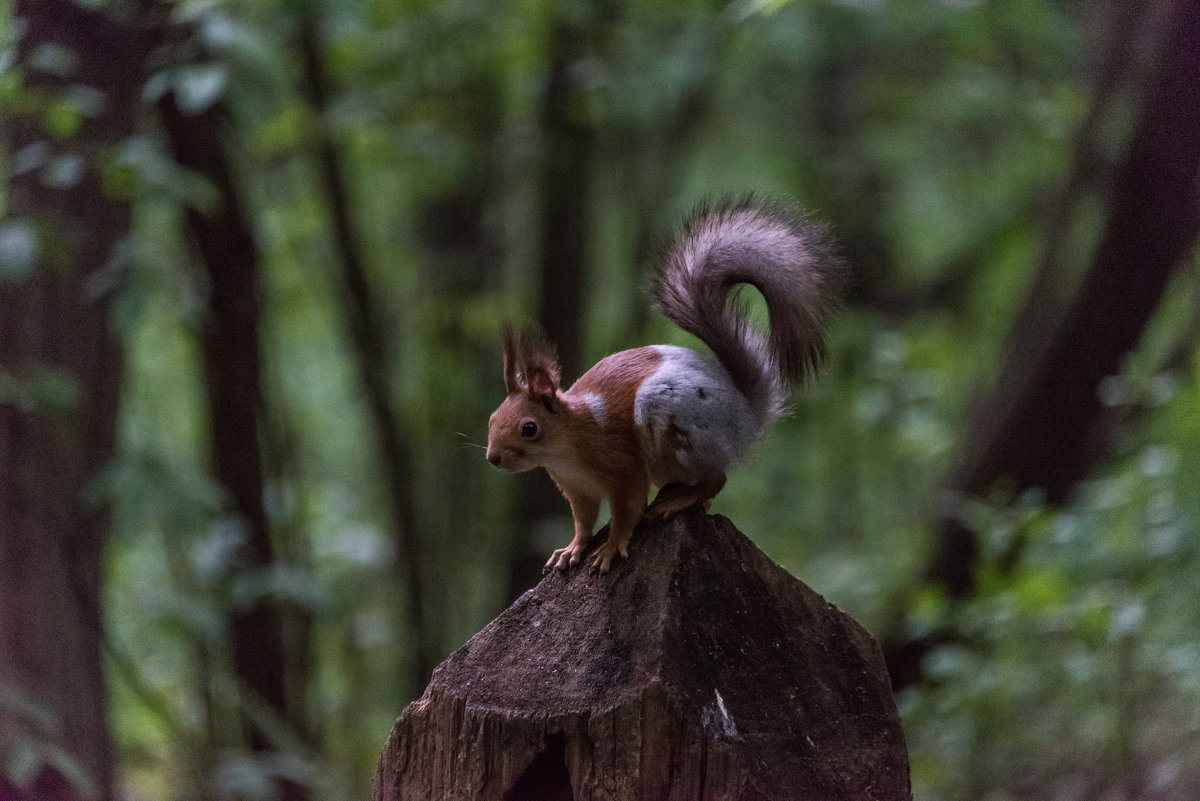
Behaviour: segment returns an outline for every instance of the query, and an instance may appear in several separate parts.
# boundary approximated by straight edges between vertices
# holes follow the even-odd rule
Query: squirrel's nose
[[[500,455],[497,453],[489,451],[486,455],[486,460],[494,466],[498,466],[501,460]]]

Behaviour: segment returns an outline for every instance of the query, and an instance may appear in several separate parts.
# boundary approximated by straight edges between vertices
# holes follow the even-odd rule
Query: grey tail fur
[[[669,249],[653,280],[652,290],[666,317],[707,344],[764,423],[783,412],[788,387],[799,384],[816,372],[825,353],[821,327],[835,295],[840,262],[826,240],[823,228],[784,206],[764,204],[752,196],[697,209]],[[734,290],[740,283],[754,286],[766,301],[770,332],[767,341],[752,325]]]

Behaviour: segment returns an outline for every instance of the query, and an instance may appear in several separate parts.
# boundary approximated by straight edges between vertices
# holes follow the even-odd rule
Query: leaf
[[[63,78],[70,77],[78,68],[79,56],[75,51],[60,44],[52,42],[45,42],[38,45],[31,53],[29,57],[29,65],[35,70]]]
[[[60,744],[62,738],[53,713],[46,705],[35,698],[24,689],[13,685],[0,684],[0,708],[9,724],[0,733],[0,777],[20,789],[29,789],[47,768],[58,772],[85,800],[98,797],[97,787],[82,764]]]
[[[30,221],[18,218],[13,218],[0,222],[0,282],[19,282],[27,279],[32,272],[38,249],[38,239],[36,229]]]
[[[1111,642],[1129,637],[1141,630],[1146,618],[1146,612],[1144,604],[1140,601],[1132,599],[1116,608],[1110,622],[1109,634]]]
[[[98,88],[84,84],[72,84],[67,90],[67,97],[78,114],[86,118],[95,118],[100,116],[106,109],[108,102],[106,93]]]
[[[50,365],[40,365],[31,370],[29,377],[29,384],[37,412],[51,421],[65,421],[78,406],[83,394],[78,379],[68,371]]]
[[[54,157],[43,169],[41,173],[42,182],[49,187],[59,189],[67,189],[78,185],[83,178],[86,167],[83,157],[75,153],[69,153]]]
[[[123,177],[114,172],[113,176],[129,185],[144,184],[147,188],[163,192],[172,199],[207,214],[219,205],[219,196],[216,189],[200,175],[178,165],[153,142],[147,138],[135,136],[124,141],[115,153],[110,170],[133,170],[133,176],[127,175]]]
[[[11,175],[17,176],[42,167],[50,158],[51,149],[49,141],[41,140],[22,147],[13,154],[11,161]]]
[[[1014,588],[1016,599],[1022,611],[1027,614],[1035,614],[1044,612],[1064,603],[1069,593],[1066,580],[1061,571],[1050,568],[1044,568],[1029,571],[1021,575],[1015,583]]]
[[[90,801],[99,797],[98,787],[87,770],[81,762],[65,749],[57,746],[46,746],[42,755],[46,764],[57,772],[76,792],[79,796]]]
[[[223,66],[215,64],[207,65],[191,65],[180,68],[174,75],[173,85],[179,107],[185,114],[194,114],[205,110],[217,102],[223,94],[227,83],[227,72]]]
[[[208,535],[197,541],[191,549],[191,562],[196,575],[203,581],[214,582],[226,576],[230,569],[236,565],[241,550],[248,538],[247,525],[245,520],[235,515],[228,515],[215,522],[210,529]]]
[[[218,797],[236,797],[250,800],[275,798],[275,784],[271,775],[264,765],[256,757],[234,754],[222,758],[215,767],[212,774],[212,785]]]
[[[57,735],[58,729],[53,712],[46,704],[38,699],[27,689],[18,685],[9,683],[0,683],[0,712],[4,713],[5,719],[11,722],[15,721],[20,725],[9,731],[22,730],[39,737],[52,737]]]
[[[48,131],[58,140],[63,140],[76,136],[82,124],[82,114],[71,99],[63,97],[55,99],[47,105],[43,117],[43,121]]]
[[[41,770],[43,762],[35,741],[16,732],[0,741],[0,775],[18,788],[27,789]]]

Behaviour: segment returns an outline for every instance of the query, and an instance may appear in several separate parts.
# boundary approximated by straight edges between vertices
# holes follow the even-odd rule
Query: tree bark
[[[108,316],[113,289],[125,266],[129,200],[107,194],[98,168],[106,151],[132,133],[149,38],[132,26],[67,0],[16,3],[15,13],[25,26],[17,47],[17,69],[23,92],[33,94],[30,116],[9,116],[0,127],[7,153],[33,163],[9,182],[7,232],[37,233],[23,273],[0,278],[0,694],[0,750],[31,747],[36,759],[25,776],[0,775],[0,797],[7,799],[111,799],[114,772],[103,664],[102,560],[108,533],[107,511],[99,501],[86,497],[90,483],[113,454],[122,355]],[[66,98],[72,87],[93,89],[98,104],[76,118],[77,127],[51,134],[37,117],[50,101]],[[78,157],[75,173],[54,172]]]
[[[402,713],[382,754],[372,788],[372,801],[529,800],[714,801],[838,801],[911,798],[905,742],[883,662],[875,641],[850,618],[772,562],[726,519],[691,511],[666,524],[639,526],[628,557],[603,576],[584,568],[549,575],[438,667],[425,695]]]
[[[175,161],[201,175],[215,188],[219,201],[215,209],[205,212],[194,206],[187,208],[187,223],[207,279],[210,302],[202,333],[204,375],[211,427],[211,457],[214,478],[228,494],[227,512],[243,530],[238,561],[229,578],[263,586],[276,558],[263,499],[264,479],[260,440],[264,405],[258,328],[260,315],[257,249],[240,203],[232,167],[221,143],[221,111],[217,105],[190,115],[180,109],[173,94],[167,94],[158,102],[159,114]],[[229,617],[234,670],[248,698],[242,709],[245,742],[253,752],[269,752],[278,747],[261,719],[248,711],[265,705],[280,720],[291,721],[293,705],[289,703],[286,642],[282,610],[264,591],[237,602]],[[303,788],[287,781],[282,788],[284,798],[304,798]]]

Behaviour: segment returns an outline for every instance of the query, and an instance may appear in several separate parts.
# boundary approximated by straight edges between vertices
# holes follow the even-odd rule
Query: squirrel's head
[[[544,465],[553,457],[555,443],[562,441],[558,431],[564,424],[565,403],[558,397],[560,372],[554,347],[541,335],[526,331],[517,333],[506,327],[503,334],[504,348],[503,362],[506,397],[489,419],[486,459],[493,465],[510,472],[520,472]]]

